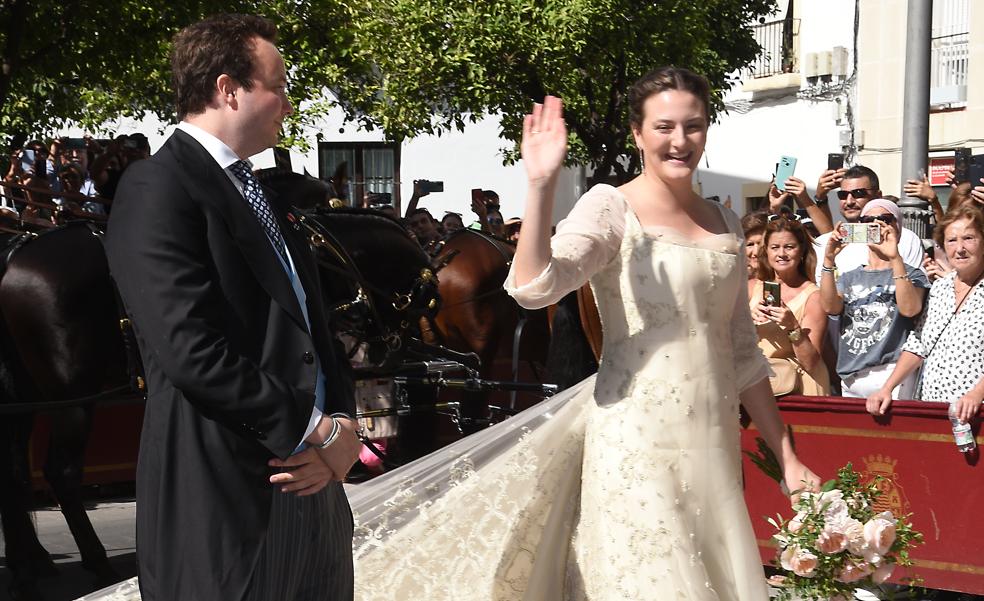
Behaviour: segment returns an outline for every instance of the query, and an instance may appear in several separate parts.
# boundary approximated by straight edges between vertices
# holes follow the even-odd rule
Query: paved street
[[[57,565],[59,572],[56,576],[42,581],[39,586],[47,601],[70,601],[95,589],[93,577],[81,567],[79,552],[64,520],[59,510],[55,507],[41,509],[35,513],[39,538]],[[96,503],[88,506],[90,518],[110,557],[111,563],[124,579],[136,574],[135,555],[134,500],[130,498]],[[10,575],[6,567],[6,559],[4,555],[0,560],[0,601],[10,601],[7,589]]]

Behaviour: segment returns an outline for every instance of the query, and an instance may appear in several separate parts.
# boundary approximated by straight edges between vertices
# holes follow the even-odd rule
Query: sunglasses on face
[[[866,215],[859,217],[859,222],[864,223],[872,223],[877,220],[887,225],[892,225],[896,223],[896,219],[894,215],[890,214],[881,214],[879,215]]]
[[[489,225],[501,225],[505,222],[501,219],[497,218],[488,218],[487,221]]]
[[[837,195],[840,200],[846,200],[849,195],[856,199],[863,198],[868,196],[869,191],[873,191],[873,189],[865,188],[857,188],[859,189],[847,190],[838,190]]]

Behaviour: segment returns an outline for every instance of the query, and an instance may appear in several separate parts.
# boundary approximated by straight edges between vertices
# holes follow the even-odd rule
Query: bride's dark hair
[[[691,93],[701,101],[704,107],[705,115],[710,119],[710,85],[706,78],[685,68],[666,66],[651,71],[635,82],[629,90],[629,124],[633,130],[641,130],[644,115],[643,106],[646,100],[651,96],[667,90],[677,90]]]

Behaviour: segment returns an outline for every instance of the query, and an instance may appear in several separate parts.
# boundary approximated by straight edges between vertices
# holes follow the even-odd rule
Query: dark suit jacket
[[[271,202],[307,296],[312,335],[308,330],[289,279],[257,219],[223,170],[196,140],[178,130],[154,157],[128,166],[116,195],[106,238],[109,263],[135,328],[145,368],[148,393],[137,473],[137,553],[143,601],[238,600],[244,593],[266,535],[273,486],[267,461],[274,456],[286,458],[300,442],[312,412],[316,379],[315,353],[320,359],[328,381],[327,412],[355,413],[351,382],[328,326],[313,254],[275,201]]]

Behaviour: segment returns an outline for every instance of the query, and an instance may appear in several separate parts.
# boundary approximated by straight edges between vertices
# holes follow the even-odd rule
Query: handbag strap
[[[981,280],[981,276],[979,276],[975,282],[970,288],[964,297],[956,306],[933,343],[929,350],[923,358],[924,363],[928,360],[932,352],[936,347],[949,325],[959,313],[960,309],[964,303],[974,292]],[[956,299],[956,294],[955,285],[954,286],[954,294]]]

